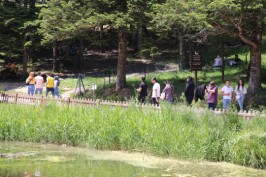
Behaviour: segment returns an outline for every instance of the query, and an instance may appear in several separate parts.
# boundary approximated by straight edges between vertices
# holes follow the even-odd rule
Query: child
[[[60,81],[59,80],[59,76],[55,76],[54,79],[54,92],[56,97],[57,95],[57,98],[60,98],[59,89]]]

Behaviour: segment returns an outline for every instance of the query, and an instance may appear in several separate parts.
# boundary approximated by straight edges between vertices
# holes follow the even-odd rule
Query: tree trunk
[[[30,6],[30,10],[31,10],[35,9],[35,1],[37,0],[30,0],[29,2]]]
[[[184,51],[184,39],[182,34],[180,32],[179,34],[179,38],[178,36],[179,44],[179,52],[180,62],[179,66],[180,64],[179,68],[182,70],[186,69],[186,59]]]
[[[126,87],[126,62],[127,46],[127,42],[126,33],[124,29],[120,29],[118,33],[119,33],[118,46],[118,56],[117,73],[117,78],[116,87],[116,91],[118,91]]]
[[[222,50],[221,54],[223,55],[221,55],[222,59],[222,80],[221,78],[222,82],[225,82],[225,59],[224,61],[225,55],[225,51],[224,44],[225,46],[224,41],[222,38],[222,47],[221,45],[222,49],[220,50]]]
[[[136,39],[137,35],[136,34],[136,30],[135,26],[131,25],[130,25],[131,39],[129,42],[130,47],[134,48],[135,50],[135,52],[137,52],[136,45]]]
[[[28,0],[24,0],[23,2],[25,10],[29,9],[28,8]]]
[[[142,25],[138,25],[138,28],[137,31],[138,29],[137,34],[136,49],[138,49],[136,51],[138,52],[142,50],[142,28],[143,30]]]
[[[249,82],[248,93],[248,97],[255,99],[254,101],[257,102],[259,97],[258,98],[261,87],[261,65],[262,45],[263,25],[263,17],[259,15],[258,14],[257,26],[254,31],[254,37],[253,42],[251,46],[250,55],[250,73]]]
[[[257,99],[261,86],[261,51],[262,53],[260,45],[256,46],[258,47],[252,47],[251,50],[250,68],[250,75],[249,80],[248,95],[249,97]]]
[[[81,63],[83,59],[84,47],[83,39],[79,39],[80,50],[79,57],[77,60],[76,67],[78,70],[81,69],[81,65],[82,67]]]
[[[57,69],[56,67],[57,53],[57,43],[55,40],[53,43],[53,68],[52,69],[54,73]]]
[[[100,50],[102,54],[103,52],[103,37],[104,39],[103,35],[104,29],[102,23],[100,26]]]
[[[28,74],[27,71],[28,56],[28,52],[26,47],[24,45],[23,54],[23,76],[26,76]]]

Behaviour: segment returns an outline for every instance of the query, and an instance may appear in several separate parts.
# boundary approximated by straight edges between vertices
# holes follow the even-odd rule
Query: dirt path
[[[165,72],[174,71],[178,68],[178,64],[172,63],[165,64],[163,61],[158,61],[143,59],[136,59],[132,61],[128,61],[127,68],[127,77],[134,77],[143,74],[144,69],[144,65],[146,67],[146,71],[147,73],[152,72]],[[10,93],[15,93],[26,94],[27,92],[27,86],[26,86],[24,81],[0,81],[0,90]],[[70,97],[75,91],[75,89],[69,89],[65,91],[61,91],[61,96],[64,97]],[[96,72],[92,73],[85,74],[88,76],[93,76],[98,73]],[[69,74],[69,72],[67,76],[75,76],[75,73]],[[99,70],[103,70],[105,68],[103,68]]]
[[[25,83],[26,82],[20,81],[15,82],[11,81],[11,82],[6,81],[2,82],[1,80],[0,85],[0,90],[6,91],[9,92],[22,93],[26,93],[27,91],[27,87]]]

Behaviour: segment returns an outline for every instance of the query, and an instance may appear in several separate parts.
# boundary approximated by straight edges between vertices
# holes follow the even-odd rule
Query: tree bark
[[[252,47],[251,50],[250,68],[250,75],[249,80],[248,95],[249,97],[257,99],[261,86],[261,48],[259,45],[256,47]]]
[[[143,30],[142,25],[138,25],[138,27],[137,31],[138,29],[137,33],[136,50],[138,52],[142,50],[142,35],[143,31],[142,28]]]
[[[118,56],[117,73],[117,78],[116,87],[116,91],[118,91],[126,87],[126,62],[127,46],[127,42],[126,33],[124,29],[120,29],[118,33],[119,37],[118,41]]]
[[[104,29],[102,23],[100,26],[100,50],[102,54],[103,52],[103,37],[104,39],[103,35]]]
[[[56,66],[57,54],[57,43],[55,40],[53,43],[53,66],[52,70],[55,72],[57,70]]]
[[[178,36],[179,44],[179,50],[180,64],[179,68],[182,70],[186,69],[186,59],[184,51],[184,38],[182,34],[180,32],[179,34],[179,38]]]
[[[78,70],[81,69],[81,63],[83,59],[84,53],[84,44],[83,39],[79,39],[80,50],[79,57],[77,60],[76,67]]]
[[[25,10],[29,9],[28,8],[28,0],[24,0],[23,2]]]
[[[224,61],[225,55],[225,51],[224,44],[225,46],[224,41],[222,38],[222,45],[221,43],[222,47],[221,45],[222,49],[221,55],[222,53],[221,58],[222,56],[222,80],[221,78],[222,82],[225,82],[225,59]]]
[[[28,52],[26,47],[24,45],[23,54],[23,76],[26,76],[28,74],[27,71],[28,56]]]
[[[261,65],[262,45],[263,25],[263,17],[259,15],[258,14],[257,26],[255,31],[254,29],[254,34],[253,45],[249,45],[251,46],[250,67],[249,88],[248,86],[248,96],[255,99],[255,101],[256,103],[261,89]]]
[[[31,10],[35,9],[35,1],[37,0],[31,0],[29,1],[30,9]]]

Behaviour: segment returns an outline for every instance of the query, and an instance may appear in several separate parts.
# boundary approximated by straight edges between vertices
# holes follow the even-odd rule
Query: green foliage
[[[0,108],[0,140],[16,141],[43,142],[79,146],[84,145],[99,149],[106,149],[139,150],[149,152],[156,155],[220,161],[227,161],[257,168],[266,168],[266,145],[265,136],[266,120],[262,118],[258,117],[251,120],[246,120],[233,114],[215,115],[211,112],[199,109],[194,109],[184,106],[172,107],[168,105],[163,105],[161,112],[150,109],[146,110],[138,108],[133,105],[128,109],[107,107],[67,107],[63,106],[57,107],[54,103],[45,107],[32,107],[2,104]]]

